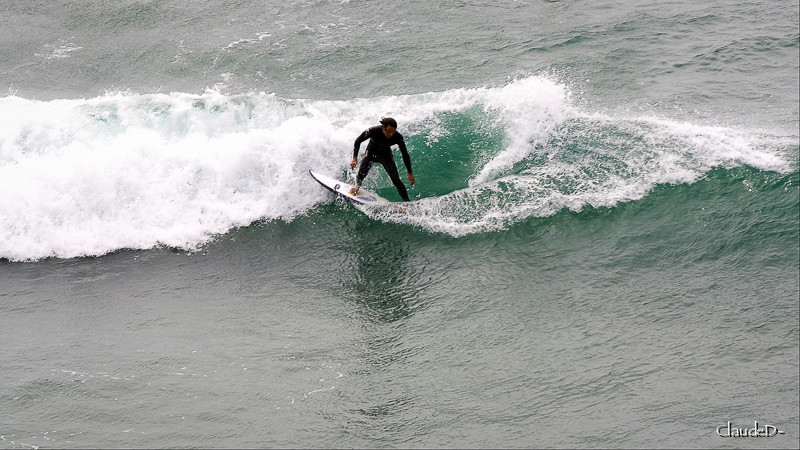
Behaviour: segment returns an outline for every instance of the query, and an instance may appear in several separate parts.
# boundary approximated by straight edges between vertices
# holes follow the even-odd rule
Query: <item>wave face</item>
[[[544,76],[526,76],[499,86],[344,101],[285,99],[263,93],[228,95],[210,91],[198,96],[180,93],[144,95],[113,93],[90,99],[37,101],[9,95],[0,101],[0,240],[0,257],[13,260],[100,255],[122,249],[146,249],[161,245],[194,250],[223,232],[261,220],[293,220],[332,198],[306,175],[309,168],[345,177],[354,137],[382,116],[395,116],[408,143],[418,183],[410,192],[418,201],[404,216],[368,210],[373,218],[410,224],[428,231],[458,236],[503,229],[528,218],[548,216],[566,208],[577,212],[586,206],[607,207],[644,197],[658,184],[694,183],[712,169],[747,165],[760,170],[784,173],[797,169],[798,137],[681,122],[663,118],[590,111],[573,103],[568,86]],[[383,170],[374,168],[365,184],[391,200],[399,200]]]

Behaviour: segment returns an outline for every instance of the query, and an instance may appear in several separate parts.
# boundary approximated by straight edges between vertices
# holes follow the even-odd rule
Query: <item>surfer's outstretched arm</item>
[[[360,148],[361,143],[365,141],[370,138],[369,129],[367,129],[355,139],[353,153],[353,157],[350,163],[351,170],[355,168],[358,162],[358,155]],[[353,188],[350,193],[355,196],[360,186],[360,180],[358,180]]]
[[[411,162],[410,157],[407,150],[405,142],[403,136],[398,134],[398,146],[401,152],[402,156],[407,172],[409,181],[411,185],[414,185],[415,181],[414,175],[413,175],[411,167]]]

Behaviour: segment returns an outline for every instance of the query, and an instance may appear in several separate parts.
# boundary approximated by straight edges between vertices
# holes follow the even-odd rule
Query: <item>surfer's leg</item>
[[[399,174],[395,163],[393,159],[386,159],[379,161],[382,164],[401,197],[405,201],[409,201],[409,199],[407,191],[399,176]]]

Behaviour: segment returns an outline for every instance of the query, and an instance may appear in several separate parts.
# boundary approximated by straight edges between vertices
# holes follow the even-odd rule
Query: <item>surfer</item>
[[[361,143],[369,139],[365,155],[359,168],[356,178],[356,183],[350,191],[350,195],[356,195],[364,179],[374,163],[378,162],[383,166],[403,200],[409,201],[407,190],[400,178],[390,147],[396,144],[400,149],[408,175],[409,182],[412,186],[415,181],[412,172],[410,158],[407,151],[403,136],[396,131],[397,123],[393,118],[382,118],[379,126],[370,127],[355,139],[353,157],[351,163],[351,169],[356,166]]]

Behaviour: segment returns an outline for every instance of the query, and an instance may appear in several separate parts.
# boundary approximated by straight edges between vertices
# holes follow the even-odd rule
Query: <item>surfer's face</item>
[[[382,129],[384,134],[387,138],[391,138],[395,133],[396,132],[396,128],[391,126],[382,126]]]

